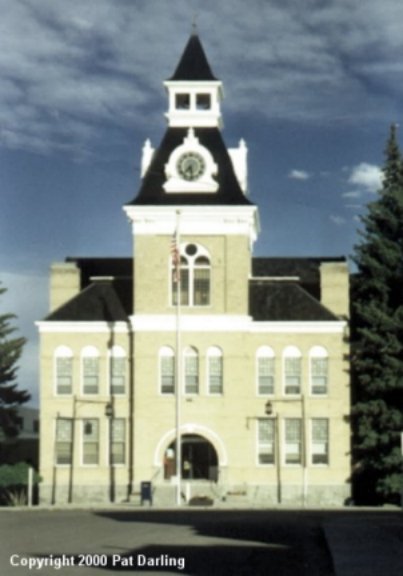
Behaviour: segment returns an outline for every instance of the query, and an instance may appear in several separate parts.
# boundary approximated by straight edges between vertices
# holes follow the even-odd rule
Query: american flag
[[[176,284],[179,280],[180,268],[180,256],[178,244],[177,239],[177,231],[175,231],[172,237],[171,242],[171,253],[173,269],[173,280]]]

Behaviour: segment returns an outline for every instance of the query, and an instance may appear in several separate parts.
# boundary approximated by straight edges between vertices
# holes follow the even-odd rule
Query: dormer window
[[[177,110],[189,110],[190,108],[190,94],[186,93],[178,93],[180,94],[176,94],[175,101],[175,106]]]

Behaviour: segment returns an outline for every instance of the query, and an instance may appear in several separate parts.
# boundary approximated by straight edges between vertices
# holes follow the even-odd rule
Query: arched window
[[[328,392],[328,354],[326,349],[320,346],[316,346],[311,349],[309,354],[310,362],[310,384],[311,394],[316,395],[326,395]]]
[[[93,346],[87,346],[82,351],[82,371],[83,393],[92,395],[99,393],[99,351]]]
[[[209,394],[223,394],[223,357],[222,350],[218,347],[210,347],[207,352],[207,356],[208,384],[208,390]]]
[[[160,349],[159,355],[160,377],[160,394],[174,394],[175,390],[175,354],[173,349],[169,347],[165,346]]]
[[[198,352],[194,347],[190,347],[184,350],[184,364],[185,386],[185,394],[199,394],[199,357]]]
[[[210,305],[210,285],[211,267],[209,255],[206,249],[199,245],[193,244],[188,244],[180,246],[180,255],[179,259],[181,288],[181,305],[186,306],[205,306]],[[177,255],[173,254],[171,258],[172,292],[172,302],[175,306],[177,302],[177,290],[178,286],[177,279],[178,274],[177,265]]]
[[[296,346],[288,346],[284,351],[283,355],[284,361],[284,390],[286,395],[297,395],[301,394],[301,352]]]
[[[257,389],[259,395],[274,395],[275,382],[274,363],[275,359],[274,351],[268,346],[261,346],[257,351]]]
[[[59,346],[55,351],[54,355],[55,359],[55,387],[57,395],[68,395],[72,394],[73,376],[73,352],[66,346]]]
[[[109,351],[110,373],[110,394],[116,395],[125,394],[126,390],[126,368],[127,364],[126,359],[126,351],[121,347],[116,345]]]

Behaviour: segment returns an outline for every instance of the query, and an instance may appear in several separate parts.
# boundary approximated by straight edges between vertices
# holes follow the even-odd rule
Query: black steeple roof
[[[169,80],[174,81],[213,81],[217,80],[213,74],[198,35],[194,32],[189,39],[178,65],[173,75]]]
[[[194,132],[201,145],[206,147],[212,154],[219,167],[217,176],[218,188],[217,193],[170,193],[165,191],[163,187],[166,180],[165,167],[173,150],[182,144],[188,132],[188,128],[168,128],[166,133],[159,147],[156,151],[149,167],[144,177],[138,194],[134,200],[127,205],[253,205],[242,191],[234,171],[232,163],[220,132],[217,128],[195,128]]]

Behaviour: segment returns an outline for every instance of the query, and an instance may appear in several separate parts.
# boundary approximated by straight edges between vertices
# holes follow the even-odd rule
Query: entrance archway
[[[181,439],[182,455],[181,462],[182,460],[181,478],[188,480],[208,480],[217,482],[218,478],[218,458],[217,453],[212,443],[202,436],[197,434],[182,434]],[[165,452],[164,465],[164,478],[168,479],[175,475],[176,471],[176,441],[172,441]]]

